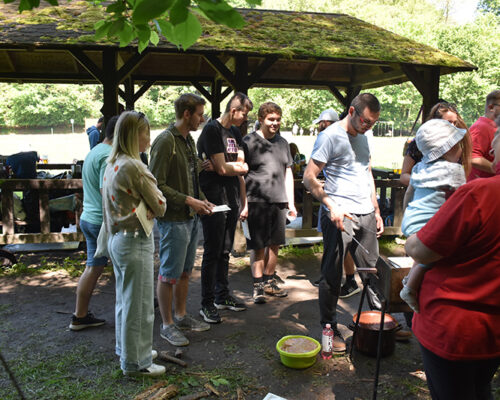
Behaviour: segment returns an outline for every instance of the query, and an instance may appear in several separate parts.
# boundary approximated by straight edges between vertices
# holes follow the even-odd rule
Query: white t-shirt
[[[337,121],[324,130],[317,138],[312,153],[311,158],[319,162],[326,164],[323,170],[326,180],[324,188],[327,195],[346,212],[357,214],[367,214],[373,212],[374,208],[371,198],[372,188],[371,183],[372,177],[369,170],[370,154],[367,138],[362,134],[354,136],[347,133]]]

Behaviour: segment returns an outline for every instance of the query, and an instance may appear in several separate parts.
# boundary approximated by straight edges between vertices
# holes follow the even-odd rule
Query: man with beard
[[[157,294],[162,321],[160,336],[176,347],[189,345],[189,341],[180,330],[204,331],[210,328],[208,324],[192,317],[186,310],[189,279],[194,264],[199,232],[199,215],[211,215],[213,204],[207,201],[200,187],[199,180],[200,169],[194,141],[189,131],[196,131],[204,119],[203,115],[205,100],[194,94],[187,93],[180,96],[175,102],[176,122],[157,137],[152,146],[150,168],[158,183],[158,187],[166,198],[168,206],[165,215],[157,220],[160,236],[160,247],[159,252],[160,264],[157,287]],[[175,301],[174,315],[172,315],[173,298]]]

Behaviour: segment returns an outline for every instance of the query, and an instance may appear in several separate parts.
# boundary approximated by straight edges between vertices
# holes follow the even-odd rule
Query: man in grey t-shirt
[[[324,251],[321,266],[321,278],[319,286],[319,302],[322,327],[329,323],[334,331],[333,352],[344,352],[346,348],[343,338],[337,327],[336,310],[341,284],[343,259],[347,250],[351,253],[356,264],[361,267],[374,267],[378,257],[378,245],[377,238],[383,231],[383,224],[376,197],[374,181],[371,173],[370,154],[367,139],[364,135],[378,120],[380,112],[380,105],[376,97],[368,93],[363,93],[354,98],[344,119],[328,127],[317,139],[309,162],[304,174],[304,185],[322,204],[321,226],[323,235]],[[326,177],[324,188],[316,177],[323,169]],[[360,244],[353,241],[353,236]]]

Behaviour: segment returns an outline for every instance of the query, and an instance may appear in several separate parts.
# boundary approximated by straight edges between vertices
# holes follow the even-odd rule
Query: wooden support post
[[[302,225],[302,229],[307,229],[312,228],[313,205],[313,197],[311,193],[309,192],[304,188],[303,191],[303,196]]]
[[[2,187],[1,195],[2,207],[2,233],[5,235],[9,235],[14,234],[14,217],[13,194],[13,190],[9,188]]]
[[[424,78],[426,90],[423,99],[423,106],[422,121],[423,123],[429,114],[432,107],[438,102],[439,98],[439,89],[440,71],[439,67],[433,67],[424,71]]]
[[[103,51],[103,78],[102,82],[103,86],[103,106],[101,110],[106,122],[113,116],[118,114],[118,83],[116,73],[117,75],[117,55],[115,50],[111,49],[107,49]]]
[[[211,114],[212,119],[216,119],[217,118],[221,115],[221,97],[222,81],[217,79],[212,82],[211,87],[211,92],[212,100],[211,98],[212,112],[212,116]]]
[[[39,190],[39,199],[40,221],[40,229],[42,234],[46,234],[50,233],[50,222],[49,199],[49,195],[47,190]]]
[[[248,67],[248,56],[244,55],[236,55],[235,58],[235,81],[234,90],[241,93],[248,94],[249,86],[250,86],[249,82]]]
[[[124,80],[125,92],[125,109],[128,110],[133,110],[134,108],[135,103],[134,98],[134,81],[130,76]]]

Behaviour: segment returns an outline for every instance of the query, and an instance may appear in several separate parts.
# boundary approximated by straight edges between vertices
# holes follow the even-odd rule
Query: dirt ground
[[[321,336],[317,298],[318,289],[311,284],[319,275],[320,254],[310,255],[291,254],[280,258],[278,272],[289,292],[287,298],[268,298],[267,304],[257,305],[252,302],[251,277],[248,257],[232,257],[229,282],[234,294],[247,304],[248,309],[243,312],[221,311],[223,321],[206,332],[187,334],[191,344],[183,349],[183,359],[190,365],[183,371],[197,371],[218,370],[222,378],[231,371],[237,371],[245,400],[262,399],[270,392],[289,400],[318,399],[370,399],[372,395],[375,359],[355,352],[352,364],[345,355],[328,360],[318,359],[315,365],[305,370],[289,369],[281,364],[274,345],[283,336],[289,334],[304,334],[320,340]],[[102,355],[111,360],[114,356],[114,279],[110,272],[102,277],[91,302],[91,309],[98,316],[106,319],[107,323],[102,327],[72,333],[68,327],[74,306],[77,278],[70,277],[65,271],[56,271],[41,275],[16,278],[0,278],[0,340],[3,356],[13,363],[28,349],[45,355],[65,353],[81,343],[88,344],[88,357]],[[429,399],[417,343],[415,338],[406,343],[397,343],[395,353],[382,360],[378,393],[380,399]],[[200,278],[201,248],[199,248],[191,282],[187,311],[198,316],[200,301]],[[351,332],[347,327],[358,305],[360,294],[339,302],[338,311],[341,330],[345,338],[350,338]],[[160,315],[155,309],[154,349],[174,352],[175,348],[159,336]],[[29,255],[23,260],[27,263],[35,263],[42,257],[77,257],[76,252]],[[76,363],[74,374],[84,376],[93,372],[84,359]],[[4,371],[0,371],[0,389],[11,385]],[[178,373],[183,369],[173,364],[166,364],[168,374]],[[220,398],[237,399],[236,391],[225,391]],[[115,375],[119,376],[119,364],[115,356]],[[125,378],[120,376],[113,384],[120,384]],[[402,315],[395,314],[396,318],[404,324]]]

